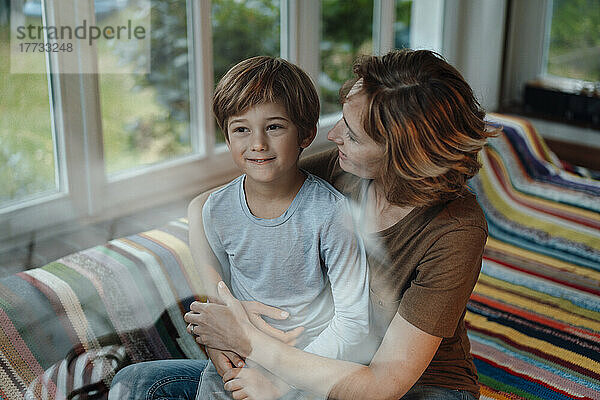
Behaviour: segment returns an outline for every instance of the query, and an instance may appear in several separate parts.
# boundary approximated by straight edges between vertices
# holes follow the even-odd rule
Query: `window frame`
[[[98,75],[80,72],[94,70],[97,58],[96,46],[82,46],[79,61],[89,63],[79,67],[80,74],[60,74],[65,60],[57,53],[51,53],[46,62],[51,102],[51,116],[57,173],[58,193],[42,195],[0,208],[0,240],[8,245],[23,236],[28,237],[34,232],[42,233],[48,229],[78,221],[86,223],[109,219],[193,194],[217,185],[227,178],[235,176],[235,166],[223,149],[216,149],[211,109],[213,80],[212,75],[212,41],[200,39],[210,36],[210,2],[187,0],[189,53],[190,57],[190,124],[192,153],[175,159],[137,168],[112,175],[105,174],[99,83]],[[43,1],[42,16],[45,25],[73,24],[82,17],[89,21],[95,21],[93,2],[80,2],[73,0],[72,6],[58,12],[53,1]]]
[[[537,0],[525,2],[512,2],[511,7],[507,38],[507,52],[506,69],[504,77],[506,87],[502,97],[502,104],[506,106],[522,103],[524,86],[527,82],[538,79],[562,83],[554,89],[561,92],[561,87],[581,87],[590,82],[574,78],[563,77],[551,74],[547,70],[550,46],[550,38],[553,14],[554,0]]]
[[[216,143],[211,105],[214,85],[211,28],[211,1],[186,0],[188,19],[188,41],[190,85],[190,124],[192,153],[178,158],[108,176],[105,172],[99,78],[97,74],[60,74],[65,60],[57,53],[52,53],[47,59],[53,131],[59,193],[0,208],[0,248],[8,248],[19,242],[28,241],[33,235],[48,236],[75,223],[83,224],[108,220],[167,202],[192,196],[236,176],[237,171],[226,150],[226,145]],[[281,57],[300,65],[316,83],[320,72],[319,61],[320,27],[315,27],[315,21],[320,21],[321,1],[281,0]],[[393,47],[395,14],[395,0],[374,0],[373,52],[382,55]],[[72,1],[72,7],[58,9],[52,0],[42,1],[44,24],[75,24],[78,15],[83,16],[89,21],[95,21],[93,2]],[[341,116],[341,112],[322,116],[319,122],[317,138],[307,153],[312,153],[326,146],[328,132]],[[89,63],[80,67],[79,71],[89,71],[97,65],[97,52],[95,46],[83,48],[79,61]]]
[[[501,98],[501,103],[503,107],[522,102],[524,84],[539,77],[544,72],[547,53],[547,40],[546,35],[551,18],[551,10],[552,0],[536,0],[524,2],[511,2],[510,7],[506,38],[506,55],[504,73],[504,86]]]

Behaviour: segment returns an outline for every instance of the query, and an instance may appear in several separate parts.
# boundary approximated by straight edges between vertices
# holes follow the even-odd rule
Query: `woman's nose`
[[[339,145],[343,144],[343,142],[341,134],[341,126],[342,120],[340,119],[331,129],[328,133],[327,138],[329,140]]]

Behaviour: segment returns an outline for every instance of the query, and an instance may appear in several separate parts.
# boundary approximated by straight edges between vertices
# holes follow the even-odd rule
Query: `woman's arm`
[[[369,366],[320,357],[316,361],[307,353],[281,345],[272,346],[271,340],[263,335],[253,335],[251,345],[253,349],[267,349],[267,351],[250,352],[249,357],[292,385],[327,396],[332,399],[397,399],[402,397],[415,383],[429,364],[441,342],[441,338],[430,335],[412,325],[397,314],[389,326],[382,343]],[[226,381],[235,371],[231,370],[230,374],[223,375]],[[297,375],[298,370],[303,371],[302,375]],[[291,354],[286,354],[291,350],[296,350]]]
[[[460,228],[452,230],[438,238],[420,262],[415,283],[403,295],[399,310],[392,321],[381,345],[371,363],[368,367],[346,362],[323,358],[277,343],[254,329],[240,303],[231,296],[224,283],[219,283],[218,293],[225,305],[193,303],[191,308],[199,314],[186,314],[186,321],[199,324],[197,341],[225,350],[231,349],[257,362],[292,385],[335,398],[345,399],[376,398],[399,398],[414,384],[432,359],[441,341],[441,337],[453,332],[462,314],[478,275],[486,236],[485,226],[462,224]],[[446,307],[432,309],[431,304],[440,304]],[[227,374],[228,379],[239,370],[234,370]],[[422,329],[431,329],[430,334]]]
[[[186,314],[186,321],[197,324],[201,333],[197,340],[210,346],[226,350],[233,350],[244,356],[248,357],[295,387],[336,399],[397,399],[407,392],[422,374],[433,357],[441,341],[439,337],[433,336],[413,326],[397,314],[392,321],[380,347],[369,366],[327,358],[304,352],[275,340],[252,326],[242,306],[230,293],[223,282],[218,287],[219,296],[225,305],[193,303],[191,308],[199,314]],[[224,379],[233,381],[240,374],[244,373],[243,369],[232,369],[225,374]],[[219,334],[226,325],[230,333],[227,337]]]

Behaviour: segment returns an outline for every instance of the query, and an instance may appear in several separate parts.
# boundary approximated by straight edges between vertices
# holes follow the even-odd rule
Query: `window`
[[[394,35],[394,46],[396,49],[409,48],[411,47],[410,43],[410,24],[413,0],[395,0],[395,12]]]
[[[37,197],[55,193],[59,190],[58,171],[55,154],[56,149],[51,119],[48,76],[45,72],[46,59],[43,53],[36,53],[24,58],[11,58],[9,36],[10,28],[8,18],[3,18],[0,12],[0,97],[2,101],[0,109],[0,207],[12,205]],[[15,10],[12,15],[15,25],[41,24],[41,16],[33,14],[26,15],[22,10]],[[13,72],[30,71],[34,68],[29,64],[35,64],[43,66],[41,73],[31,74],[10,73],[12,68]]]
[[[280,56],[280,32],[281,6],[279,0],[255,0],[243,2],[232,0],[213,0],[211,13],[212,27],[214,84],[236,63],[250,57],[261,55]],[[216,141],[224,144],[224,136],[217,127],[215,122]],[[247,21],[242,24],[238,21]]]
[[[510,7],[507,36],[506,54],[502,100],[503,106],[510,110],[523,104],[525,86],[529,83],[531,87],[542,87],[555,92],[560,96],[560,92],[586,96],[594,89],[594,84],[600,81],[600,3],[594,0],[542,0],[529,2],[511,2]],[[568,119],[569,111],[556,109],[553,114],[557,117]],[[543,98],[539,101],[546,102]]]
[[[150,49],[128,40],[110,41],[99,41],[98,46],[99,79],[102,121],[102,131],[105,167],[107,175],[176,158],[192,152],[190,125],[189,57],[188,51],[187,22],[188,11],[185,2],[165,2],[152,2],[152,7],[145,7],[149,2],[132,2],[101,17],[105,26],[118,26],[126,21],[132,21],[133,26],[143,26],[143,22],[151,18],[151,32]],[[137,73],[136,68],[150,55],[151,67],[147,73]],[[104,71],[105,66],[111,66],[109,73]]]
[[[600,3],[596,0],[553,0],[547,32],[547,50],[545,66],[546,73],[555,76],[593,82],[600,82]]]
[[[84,2],[77,0],[13,0],[10,5],[0,1],[0,95],[4,99],[0,109],[0,240],[16,238],[79,219],[101,220],[199,192],[234,176],[236,171],[222,144],[223,136],[215,127],[211,106],[213,86],[233,64],[248,57],[264,54],[284,57],[304,68],[320,87],[324,117],[320,123],[317,145],[326,141],[325,133],[339,116],[338,91],[343,82],[352,76],[351,63],[360,54],[381,54],[392,48],[406,46],[410,38],[410,22],[413,2],[409,0],[336,0],[306,1],[284,0],[185,0],[120,0]],[[50,26],[80,26],[84,20],[101,28],[130,24],[147,27],[149,45],[124,40],[112,41],[103,36],[91,44],[74,46],[71,53],[38,53],[24,61],[9,52],[10,23],[32,24],[47,30],[37,41],[53,44],[59,40],[47,34]],[[38,71],[24,75],[9,73],[9,59],[18,69]],[[150,69],[139,68],[149,62]]]
[[[320,45],[320,52],[321,72],[319,76],[319,84],[322,103],[322,114],[328,114],[340,110],[338,91],[344,82],[353,76],[352,71],[352,62],[359,54],[373,54],[373,0],[323,0],[321,5],[322,33]]]

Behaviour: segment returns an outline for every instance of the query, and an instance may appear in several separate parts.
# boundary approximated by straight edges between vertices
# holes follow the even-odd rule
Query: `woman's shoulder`
[[[338,161],[338,152],[336,148],[327,150],[302,158],[299,163],[300,168],[322,179],[333,186],[333,187],[346,196],[352,198],[356,197],[360,186],[361,178],[342,170]]]
[[[299,167],[318,177],[331,183],[330,178],[336,168],[337,162],[337,153],[336,149],[329,149],[309,156],[303,157],[299,163]]]
[[[465,190],[460,196],[455,199],[448,202],[443,208],[436,219],[438,223],[443,224],[448,228],[453,229],[464,229],[468,227],[483,229],[487,233],[487,224],[483,210],[477,201],[476,195],[468,190]]]

